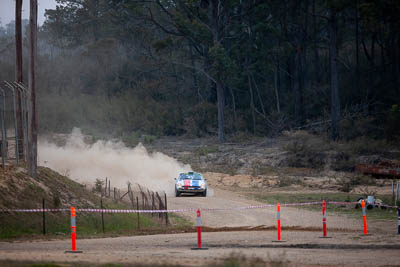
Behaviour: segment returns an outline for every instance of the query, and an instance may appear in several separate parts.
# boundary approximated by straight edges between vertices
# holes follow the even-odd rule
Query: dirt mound
[[[41,208],[43,199],[45,199],[47,208],[56,208],[74,205],[82,207],[92,207],[94,202],[98,202],[96,196],[87,190],[85,186],[74,181],[48,168],[43,167],[39,167],[36,179],[29,176],[26,169],[22,167],[11,166],[7,166],[6,170],[0,169],[0,209],[15,208]]]

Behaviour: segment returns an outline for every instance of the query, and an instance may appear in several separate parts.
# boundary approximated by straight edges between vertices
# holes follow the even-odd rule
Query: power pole
[[[22,6],[23,0],[16,0],[15,13],[15,32],[16,54],[15,77],[15,82],[23,83],[22,59],[22,23],[21,18]],[[22,125],[22,98],[20,90],[16,88],[16,99],[17,97],[16,106],[16,110],[17,122],[18,150],[19,158],[24,158],[23,134]],[[22,142],[19,141],[22,140]]]
[[[37,120],[36,97],[36,68],[37,46],[37,0],[30,0],[30,33],[29,56],[29,88],[28,119],[28,174],[33,177],[36,177],[37,169]]]

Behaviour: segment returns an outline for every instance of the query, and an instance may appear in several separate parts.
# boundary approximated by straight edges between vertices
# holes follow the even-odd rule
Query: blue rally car
[[[206,197],[207,193],[207,185],[205,180],[201,173],[189,172],[187,173],[180,173],[178,178],[175,178],[176,181],[175,186],[175,193],[176,197],[178,197],[183,193],[190,193],[199,194],[204,197]]]

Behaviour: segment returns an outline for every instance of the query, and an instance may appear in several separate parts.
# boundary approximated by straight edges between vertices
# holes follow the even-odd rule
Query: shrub
[[[93,189],[94,192],[101,193],[103,192],[103,188],[104,182],[105,181],[98,179],[95,180],[95,185]]]
[[[302,185],[303,183],[303,182],[300,177],[295,177],[279,176],[278,179],[278,186],[280,187],[284,187],[294,185]]]
[[[332,169],[336,171],[353,171],[354,169],[355,163],[355,159],[353,155],[351,155],[351,153],[340,151],[342,152],[339,152],[335,155],[334,160],[331,166]]]
[[[157,138],[156,136],[150,135],[144,135],[143,138],[143,143],[146,144],[150,144],[154,143],[154,142]]]
[[[199,156],[206,156],[210,153],[214,153],[218,152],[218,146],[216,145],[209,145],[205,146],[201,146],[196,152]]]
[[[325,156],[324,151],[330,148],[324,140],[317,136],[311,135],[304,131],[299,131],[294,133],[290,133],[289,136],[290,140],[284,148],[288,153],[288,165],[292,167],[300,167],[319,168],[325,165]]]
[[[125,145],[129,147],[135,147],[139,142],[139,134],[137,133],[132,133],[130,134],[123,134],[121,138]]]
[[[345,118],[340,121],[340,135],[341,139],[343,139],[347,141],[355,139],[361,136],[364,136],[373,139],[380,139],[383,135],[382,127],[380,127],[382,124],[380,118],[370,116],[368,117]]]
[[[365,155],[380,154],[384,152],[384,151],[388,149],[388,143],[384,140],[375,140],[365,137],[360,137],[348,143],[350,151],[356,154],[361,155]]]
[[[342,177],[337,180],[337,184],[340,186],[339,190],[343,192],[349,192],[353,190],[355,186],[360,185],[376,185],[376,179],[370,176],[360,175],[351,175],[353,176]]]

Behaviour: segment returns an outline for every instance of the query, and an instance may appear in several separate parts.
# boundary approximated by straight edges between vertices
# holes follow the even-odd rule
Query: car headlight
[[[203,189],[205,189],[206,186],[204,182],[200,182],[200,187]]]
[[[178,188],[182,188],[183,186],[183,181],[179,181],[177,184],[177,186]]]

